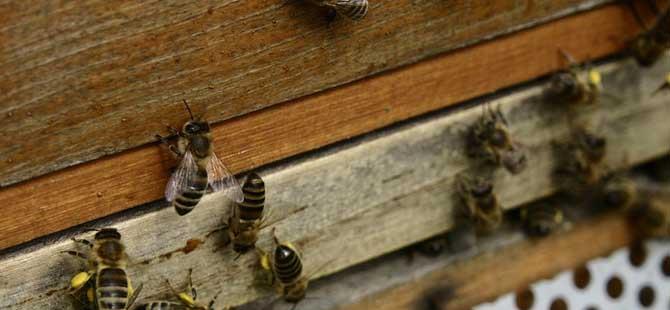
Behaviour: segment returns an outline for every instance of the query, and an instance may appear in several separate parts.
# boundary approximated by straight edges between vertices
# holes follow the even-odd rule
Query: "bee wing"
[[[331,0],[332,5],[337,12],[350,18],[353,20],[359,20],[363,18],[367,14],[368,8],[368,0]]]
[[[244,197],[241,187],[235,177],[225,166],[217,156],[213,153],[207,165],[208,184],[209,184],[214,192],[220,191],[224,191],[224,194],[230,199],[239,203],[243,201]]]
[[[178,192],[183,188],[189,184],[192,184],[192,177],[196,174],[197,170],[197,165],[190,151],[187,151],[182,160],[176,171],[172,175],[166,187],[165,192],[165,196],[166,200],[170,202],[174,200]]]

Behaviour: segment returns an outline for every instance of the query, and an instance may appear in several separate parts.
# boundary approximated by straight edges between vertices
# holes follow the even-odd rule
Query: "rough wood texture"
[[[417,310],[426,308],[419,307],[431,293],[441,292],[443,299],[432,297],[437,307],[433,309],[465,310],[509,292],[520,291],[536,281],[552,276],[561,271],[575,268],[594,258],[605,255],[632,242],[632,233],[622,214],[612,214],[598,219],[580,223],[571,231],[556,234],[545,239],[531,241],[527,240],[495,238],[498,243],[490,242],[475,256],[471,254],[458,256],[438,257],[434,259],[421,259],[409,266],[405,257],[398,257],[391,261],[378,262],[373,266],[369,264],[366,269],[355,272],[338,274],[328,278],[323,289],[318,287],[311,292],[317,296],[327,288],[337,286],[339,282],[355,283],[356,287],[349,291],[359,295],[341,302],[345,305],[337,309],[344,310],[354,310],[377,309],[394,310],[407,309]],[[364,288],[375,288],[381,291],[374,294]],[[356,303],[355,298],[365,297]],[[355,277],[357,281],[346,281]]]
[[[243,171],[345,139],[424,113],[540,76],[564,66],[564,62],[557,53],[556,45],[568,50],[578,59],[602,56],[622,48],[624,42],[631,38],[636,30],[632,19],[626,9],[615,5],[570,17],[490,42],[467,48],[353,84],[247,115],[213,127],[217,152],[234,172]],[[161,198],[168,172],[167,154],[157,146],[153,145],[70,168],[33,180],[0,190],[0,201],[11,202],[2,206],[5,216],[0,219],[0,248],[4,248]],[[174,108],[183,115],[181,107]]]
[[[151,142],[156,132],[165,132],[165,123],[177,123],[185,118],[180,102],[185,98],[215,122],[227,119],[419,60],[463,45],[605,2],[601,0],[553,0],[477,2],[467,1],[373,1],[369,17],[358,23],[341,19],[329,25],[324,11],[301,0],[207,1],[117,1],[112,4],[104,1],[56,2],[36,0],[5,0],[0,3],[0,68],[0,116],[0,150],[0,187]]]
[[[457,111],[447,111],[370,135],[365,138],[273,168],[259,171],[266,183],[270,226],[262,231],[259,246],[268,248],[270,228],[276,228],[280,238],[293,241],[304,250],[306,273],[317,276],[331,273],[443,232],[450,227],[453,204],[453,186],[456,176],[470,165],[463,151],[463,130],[481,116],[481,105]],[[136,264],[130,269],[135,281],[145,283],[146,297],[152,297],[167,291],[162,278],[183,279],[188,268],[195,267],[194,278],[205,300],[222,288],[220,299],[226,305],[240,304],[272,292],[253,285],[253,273],[256,256],[250,253],[234,261],[236,255],[229,249],[221,250],[221,233],[208,235],[218,227],[226,214],[225,199],[219,193],[205,196],[200,206],[186,217],[178,217],[172,209],[164,208],[114,223],[128,241],[128,251]],[[621,104],[604,102],[579,114],[581,122],[591,122],[609,141],[606,162],[613,167],[640,162],[667,153],[670,139],[670,122],[665,121],[670,110],[667,94],[647,98],[666,73],[660,66],[641,73],[631,61],[612,65],[604,76],[605,88],[626,102]],[[514,177],[500,170],[494,177],[497,195],[504,207],[511,208],[549,194],[554,190],[550,178],[553,165],[551,139],[567,139],[569,130],[564,109],[549,109],[541,100],[542,85],[535,85],[496,100],[510,121],[512,134],[528,148],[529,169]],[[61,296],[70,276],[79,266],[57,252],[74,246],[65,236],[59,236],[59,240],[45,240],[44,244],[5,254],[0,263],[3,267],[4,284],[0,289],[0,308],[21,305],[30,308],[63,308],[66,300]],[[204,242],[197,247],[185,247],[188,239],[197,239]],[[662,67],[670,66],[670,59],[664,59]]]

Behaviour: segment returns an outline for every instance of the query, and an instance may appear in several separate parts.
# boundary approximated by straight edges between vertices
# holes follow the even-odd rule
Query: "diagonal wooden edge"
[[[491,104],[508,118],[510,134],[527,151],[528,167],[520,174],[512,175],[499,168],[492,176],[496,195],[504,208],[514,208],[552,194],[556,189],[552,179],[556,163],[556,153],[552,141],[565,141],[571,138],[572,123],[567,121],[565,109],[549,107],[542,94],[547,84],[540,81],[517,89],[497,98],[458,110],[448,109],[367,135],[357,140],[278,165],[257,170],[266,183],[267,226],[261,230],[257,246],[267,250],[272,246],[271,231],[275,229],[280,239],[290,241],[302,249],[306,274],[316,278],[355,265],[449,230],[453,224],[453,211],[462,205],[455,198],[455,182],[473,166],[464,153],[465,144],[463,138],[465,130],[482,116],[482,105]],[[143,298],[158,298],[168,293],[163,279],[175,279],[175,285],[182,285],[187,269],[194,268],[194,281],[205,300],[220,291],[219,306],[233,306],[274,294],[272,290],[253,281],[258,257],[253,253],[239,257],[229,248],[223,248],[222,220],[229,215],[227,201],[221,192],[205,196],[197,208],[187,216],[179,218],[171,208],[160,208],[110,221],[105,219],[90,225],[116,227],[122,234],[133,263],[128,270],[134,282],[145,284]],[[631,59],[618,61],[598,67],[603,73],[603,87],[621,102],[603,101],[579,110],[579,120],[607,139],[605,164],[614,169],[637,164],[667,154],[670,137],[668,93],[650,96],[666,74],[670,59],[664,58],[656,68],[640,69]],[[85,267],[77,260],[59,253],[75,246],[67,234],[57,234],[31,246],[0,255],[4,285],[0,287],[0,308],[22,306],[29,309],[63,309],[69,300],[63,295],[71,275]],[[90,232],[74,232],[78,238],[90,237]]]
[[[217,152],[234,172],[240,172],[362,134],[426,112],[438,109],[512,85],[541,76],[565,66],[557,51],[559,46],[580,60],[599,57],[621,50],[626,42],[634,36],[638,28],[625,7],[611,5],[556,21],[489,42],[466,48],[358,82],[247,115],[215,126],[214,133]],[[4,216],[0,220],[0,249],[15,245],[101,217],[161,198],[168,175],[167,154],[156,145],[150,145],[70,168],[0,190],[0,199]]]

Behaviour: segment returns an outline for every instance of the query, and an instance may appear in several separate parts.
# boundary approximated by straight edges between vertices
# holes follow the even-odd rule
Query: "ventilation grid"
[[[509,309],[532,310],[601,310],[620,309],[624,310],[645,309],[659,309],[666,310],[670,309],[670,242],[651,241],[617,251],[609,257],[596,259],[573,271],[562,272],[552,279],[540,281],[533,284],[526,290],[501,296],[496,301],[476,306],[475,310]]]

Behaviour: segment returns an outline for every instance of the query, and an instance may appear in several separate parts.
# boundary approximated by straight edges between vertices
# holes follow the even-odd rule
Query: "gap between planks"
[[[450,227],[454,200],[453,185],[457,175],[471,166],[464,154],[462,137],[467,126],[480,117],[483,101],[466,109],[444,111],[366,136],[360,139],[274,167],[259,170],[266,183],[270,227],[263,228],[258,245],[267,249],[271,243],[269,230],[276,227],[279,238],[293,242],[303,249],[307,274],[328,262],[315,277],[332,273],[444,232]],[[222,305],[238,305],[273,293],[255,285],[253,279],[257,259],[253,253],[236,259],[231,249],[221,249],[221,234],[209,234],[220,226],[227,213],[226,200],[220,192],[204,197],[200,205],[186,217],[178,217],[172,209],[165,208],[112,223],[123,235],[134,264],[129,271],[136,283],[145,283],[145,298],[156,297],[168,293],[163,280],[169,278],[180,284],[188,268],[195,268],[194,279],[204,300],[221,290]],[[648,97],[665,76],[670,60],[666,58],[657,67],[641,70],[630,60],[616,62],[602,67],[604,86],[612,95],[622,99],[624,103],[602,102],[580,112],[580,121],[593,127],[608,139],[606,163],[613,168],[640,163],[665,154],[669,151],[670,131],[668,93]],[[528,169],[514,177],[501,170],[494,174],[496,192],[504,208],[513,208],[552,193],[553,148],[550,141],[569,139],[569,130],[564,109],[550,109],[542,100],[542,91],[546,85],[538,82],[496,99],[511,125],[510,132],[528,151]],[[39,244],[6,254],[0,260],[3,270],[3,285],[0,289],[0,308],[20,305],[32,308],[65,308],[67,300],[62,296],[70,276],[83,266],[58,252],[75,246],[63,234]],[[203,241],[197,248],[185,247],[188,239]]]
[[[444,107],[546,74],[566,66],[556,50],[557,45],[570,52],[579,60],[607,55],[621,49],[626,41],[632,38],[638,29],[626,8],[611,5],[602,8],[572,16],[489,42],[466,48],[352,84],[260,111],[214,126],[216,151],[233,172],[247,171],[266,164],[381,128],[402,120]],[[5,216],[0,219],[0,250],[142,204],[161,199],[168,175],[168,154],[155,144],[83,164],[0,190],[0,201],[8,202],[1,207]]]

